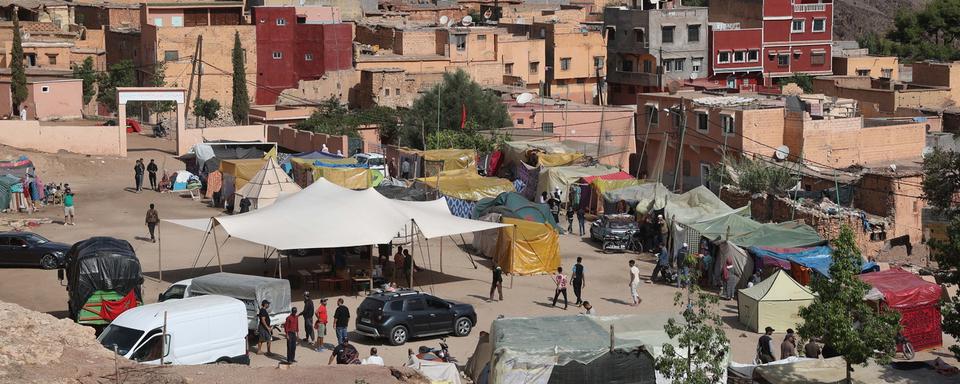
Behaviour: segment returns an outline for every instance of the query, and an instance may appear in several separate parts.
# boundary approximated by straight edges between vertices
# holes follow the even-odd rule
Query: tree
[[[674,298],[674,305],[683,307],[682,321],[672,318],[664,325],[664,329],[671,340],[676,340],[676,345],[669,343],[663,344],[663,353],[655,360],[655,367],[662,375],[675,383],[694,384],[707,384],[720,383],[725,366],[726,357],[729,353],[729,342],[722,328],[717,296],[703,291],[694,282],[698,280],[696,272],[692,271],[687,278],[686,298],[682,292],[677,292]],[[677,347],[686,351],[681,354]]]
[[[853,364],[866,365],[868,359],[875,359],[880,365],[889,363],[895,352],[895,338],[900,329],[898,312],[890,310],[878,312],[864,301],[863,297],[870,287],[857,277],[862,261],[860,251],[855,242],[853,230],[845,224],[836,239],[832,241],[833,251],[833,262],[830,268],[830,278],[815,277],[810,286],[816,296],[812,304],[800,309],[799,315],[804,320],[798,327],[797,331],[803,339],[820,338],[827,348],[831,348],[844,357],[847,364],[847,382],[850,382],[850,374]]]
[[[193,114],[204,119],[204,127],[206,127],[209,120],[216,119],[221,107],[220,102],[214,99],[205,100],[198,98],[194,100]]]
[[[28,90],[26,84],[26,77],[21,33],[18,15],[18,7],[14,5],[12,14],[13,28],[13,32],[11,58],[10,69],[11,67],[11,94],[13,109],[16,114],[20,109],[20,104],[24,102],[28,96]]]
[[[88,56],[84,60],[81,65],[74,66],[73,71],[73,78],[78,79],[82,79],[83,99],[84,105],[89,104],[93,99],[97,92],[95,86],[97,75],[93,67],[94,63],[92,57]]]
[[[149,85],[153,87],[164,87],[167,85],[165,72],[166,68],[166,63],[161,61],[155,64],[151,75],[149,78]],[[176,109],[176,102],[171,100],[165,101],[155,101],[150,108],[153,112],[158,114],[157,119],[159,122],[159,114],[169,112]]]
[[[906,8],[900,9],[894,19],[894,28],[882,36],[875,34],[868,35],[859,40],[860,44],[874,54],[895,55],[908,60],[919,61],[930,59],[944,61],[960,59],[960,4],[960,0],[934,0],[929,2],[921,9],[917,10]]]
[[[359,137],[358,128],[365,126],[378,126],[380,136],[383,143],[399,144],[399,132],[402,120],[402,113],[395,109],[382,106],[377,106],[367,109],[351,111],[341,104],[338,98],[331,96],[321,102],[311,117],[296,126],[297,129],[332,135]]]
[[[946,230],[946,239],[933,239],[928,242],[931,249],[931,255],[941,270],[948,272],[945,278],[947,282],[960,285],[960,209],[959,200],[955,197],[960,190],[960,173],[956,170],[960,169],[960,153],[953,151],[945,151],[938,148],[929,155],[925,157],[923,165],[924,179],[922,184],[925,198],[940,217],[948,222]],[[955,296],[944,302],[941,308],[943,319],[942,330],[951,335],[956,339],[960,338],[960,300]],[[956,357],[960,359],[960,346],[954,345],[949,347]]]
[[[106,72],[101,72],[98,76],[97,80],[98,88],[96,99],[99,103],[104,104],[111,111],[116,112],[118,106],[116,87],[130,87],[135,85],[136,80],[133,61],[127,60],[123,60],[121,62],[111,65]]]
[[[790,76],[777,79],[777,84],[781,86],[789,84],[794,83],[802,89],[806,93],[813,93],[813,76],[808,74],[800,73],[795,73]]]
[[[244,57],[244,53],[238,31],[236,31],[234,45],[232,52],[233,76],[232,75],[233,85],[233,96],[231,109],[234,122],[238,124],[246,123],[248,117],[250,105],[246,81]]]
[[[798,178],[786,167],[769,163],[765,161],[746,158],[728,160],[728,164],[719,163],[711,167],[709,174],[710,182],[719,185],[734,185],[739,189],[753,194],[758,193],[767,193],[777,195],[781,195],[797,184]]]
[[[507,112],[507,108],[493,92],[481,88],[479,84],[471,80],[466,72],[459,70],[454,73],[444,73],[442,82],[415,100],[409,112],[404,131],[405,141],[418,148],[424,148],[424,138],[437,132],[437,117],[440,113],[439,130],[459,130],[464,109],[466,110],[467,120],[472,121],[477,129],[493,129],[511,126],[511,120]],[[438,112],[438,99],[440,108]]]

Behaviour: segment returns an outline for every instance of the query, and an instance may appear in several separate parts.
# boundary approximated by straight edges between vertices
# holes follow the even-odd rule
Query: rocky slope
[[[893,27],[893,19],[899,9],[910,8],[917,9],[926,4],[928,0],[837,0],[835,4],[834,21],[834,40],[856,40],[860,37],[872,32],[883,34]]]

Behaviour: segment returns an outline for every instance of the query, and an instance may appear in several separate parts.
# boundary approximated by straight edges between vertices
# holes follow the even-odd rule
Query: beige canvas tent
[[[795,328],[801,320],[798,314],[800,308],[811,304],[815,296],[805,287],[796,282],[790,275],[782,270],[778,270],[776,273],[752,287],[739,290],[739,321],[755,333],[768,326],[778,330],[784,330],[788,328]]]
[[[302,189],[286,174],[273,157],[269,157],[266,161],[261,169],[241,188],[236,192],[235,199],[236,199],[235,206],[239,206],[240,200],[247,197],[251,203],[250,209],[252,210],[265,207],[271,205],[281,196],[298,192]]]

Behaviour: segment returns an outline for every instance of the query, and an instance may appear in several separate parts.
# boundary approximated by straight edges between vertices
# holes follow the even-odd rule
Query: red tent
[[[938,347],[942,345],[941,315],[939,307],[939,303],[942,293],[941,286],[924,280],[912,273],[899,269],[891,269],[883,271],[863,274],[858,276],[882,295],[882,299],[886,306],[895,310],[901,314],[901,319],[900,323],[903,327],[903,335],[909,340],[916,350]]]

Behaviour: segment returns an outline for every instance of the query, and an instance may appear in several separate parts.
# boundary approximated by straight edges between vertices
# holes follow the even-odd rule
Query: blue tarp
[[[323,162],[322,160],[317,160],[312,164],[315,166],[327,167],[332,168],[369,168],[369,164],[340,164]]]
[[[294,158],[313,159],[342,159],[345,157],[325,152],[317,151],[312,151],[310,152],[304,152],[300,153],[292,154],[284,158],[280,164],[282,168],[285,172],[289,173],[292,168],[291,164],[290,159]]]
[[[762,247],[750,247],[748,250],[758,258],[769,257],[780,260],[792,262],[814,270],[826,277],[830,276],[829,270],[832,263],[832,249],[827,246],[819,246],[817,247],[785,249],[774,249]],[[877,264],[873,262],[866,262],[861,265],[861,272],[868,272],[877,268]]]

